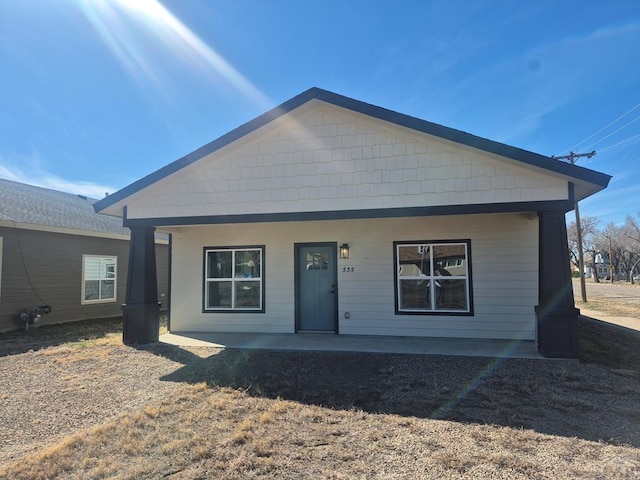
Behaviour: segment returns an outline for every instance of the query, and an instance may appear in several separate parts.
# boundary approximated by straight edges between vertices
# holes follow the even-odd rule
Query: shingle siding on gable
[[[488,155],[333,106],[312,101],[284,118],[279,119],[233,144],[200,160],[134,195],[127,213],[129,218],[145,218],[337,210],[347,210],[553,200],[568,199],[567,180],[502,162]]]

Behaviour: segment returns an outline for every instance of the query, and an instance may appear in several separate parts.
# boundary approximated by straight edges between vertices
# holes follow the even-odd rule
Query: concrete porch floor
[[[473,356],[508,358],[526,358],[539,359],[543,358],[537,351],[534,341],[475,339],[371,336],[341,335],[314,333],[281,334],[247,333],[171,332],[160,336],[160,342],[178,346],[250,349],[320,351],[365,352]]]

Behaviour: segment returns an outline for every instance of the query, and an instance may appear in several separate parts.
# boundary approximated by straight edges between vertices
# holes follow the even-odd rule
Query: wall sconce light
[[[349,245],[346,243],[345,243],[340,246],[340,258],[343,259],[349,259]]]

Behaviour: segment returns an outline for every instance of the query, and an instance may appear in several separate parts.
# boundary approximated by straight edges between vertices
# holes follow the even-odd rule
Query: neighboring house
[[[140,291],[126,301],[125,325],[129,325],[128,343],[155,341],[158,335],[154,297],[141,294],[146,285],[154,285],[145,267],[153,262],[151,243],[155,229],[172,234],[171,331],[295,333],[312,331],[342,334],[535,340],[545,356],[576,357],[578,353],[576,322],[579,313],[573,302],[564,215],[575,203],[607,187],[609,176],[321,90],[314,87],[188,155],[96,203],[96,211],[123,217],[139,253],[131,257],[132,280]]]
[[[121,303],[124,303],[128,268],[130,230],[122,226],[122,219],[95,213],[93,207],[94,199],[0,179],[0,332],[26,328],[26,320],[20,316],[34,307],[51,306],[51,312],[40,317],[38,325],[117,316],[122,315]],[[157,241],[157,277],[164,309],[168,306],[168,241],[166,237]]]
[[[585,264],[585,276],[589,278],[595,277],[597,274],[597,278],[601,280],[610,279],[611,273],[611,267],[608,258],[601,256],[603,255],[599,253],[595,255],[595,262],[590,258]]]

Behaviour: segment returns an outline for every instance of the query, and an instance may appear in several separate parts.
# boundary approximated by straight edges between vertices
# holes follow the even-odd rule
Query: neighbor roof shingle
[[[130,232],[128,228],[123,227],[121,218],[95,213],[93,205],[97,200],[82,196],[0,179],[0,221],[12,221],[18,223],[104,233],[129,236]]]

